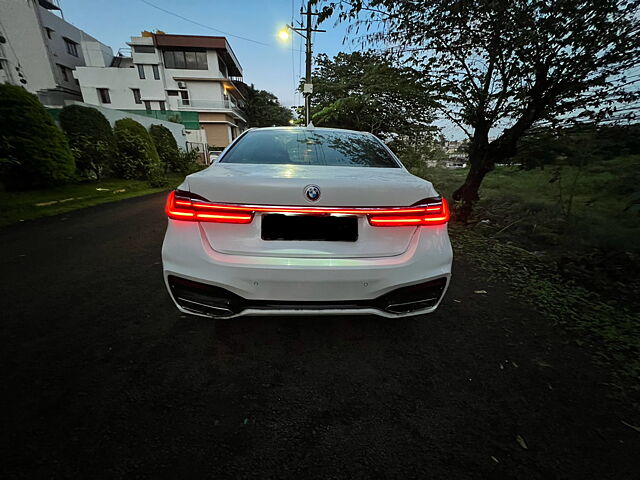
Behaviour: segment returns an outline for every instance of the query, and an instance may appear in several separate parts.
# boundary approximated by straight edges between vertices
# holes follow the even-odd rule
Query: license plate
[[[268,241],[328,241],[355,242],[358,238],[358,219],[354,216],[308,215],[267,214],[262,216],[261,233],[261,239]]]

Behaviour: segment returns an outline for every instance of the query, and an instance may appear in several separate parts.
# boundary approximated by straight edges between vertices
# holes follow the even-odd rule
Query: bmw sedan
[[[180,186],[167,197],[166,208],[168,226],[162,250],[164,277],[170,295],[181,312],[202,316],[226,318],[247,315],[373,314],[391,318],[428,313],[436,309],[446,291],[451,274],[452,252],[447,230],[449,211],[446,200],[436,192],[431,183],[410,174],[382,141],[369,133],[323,128],[277,127],[249,130],[240,136],[206,169],[188,176]]]

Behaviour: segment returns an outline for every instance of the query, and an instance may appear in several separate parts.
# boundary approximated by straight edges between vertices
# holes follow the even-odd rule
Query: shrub
[[[115,175],[121,178],[128,179],[145,179],[158,181],[158,171],[162,171],[162,165],[158,154],[149,134],[143,125],[129,118],[119,120],[115,122],[114,133],[117,150],[116,156],[112,166]]]
[[[112,161],[115,151],[115,144],[112,129],[107,119],[97,109],[78,105],[73,105],[63,108],[60,114],[60,123],[67,136],[74,155],[78,172],[84,176],[94,175],[99,180],[104,170]]]
[[[187,151],[181,148],[174,164],[174,171],[180,173],[185,176],[195,172],[202,169],[205,166],[197,163],[198,151],[195,150]]]
[[[151,125],[149,132],[165,170],[166,171],[170,170],[175,171],[176,164],[179,155],[178,146],[174,136],[169,129],[161,125]]]
[[[35,95],[31,94],[21,87],[0,83],[0,160],[0,173],[7,188],[16,189],[45,186],[63,183],[73,179],[75,168],[74,159],[64,134],[55,124],[52,118]]]

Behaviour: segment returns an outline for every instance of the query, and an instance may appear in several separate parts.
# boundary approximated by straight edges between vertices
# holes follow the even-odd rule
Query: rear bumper
[[[374,314],[389,317],[398,317],[428,313],[436,309],[448,285],[451,270],[452,254],[446,225],[417,228],[405,253],[390,257],[362,258],[310,258],[233,255],[223,254],[213,250],[198,223],[170,220],[162,250],[165,281],[172,299],[183,313],[226,318],[244,315]],[[419,292],[409,295],[409,307],[388,307],[404,303],[401,289],[416,285]],[[233,307],[225,310],[225,304],[205,300],[212,291],[214,298],[226,297]],[[204,292],[207,286],[214,287],[210,292]],[[215,286],[227,293],[215,292]],[[220,308],[207,309],[201,305]],[[198,293],[206,295],[199,299]]]

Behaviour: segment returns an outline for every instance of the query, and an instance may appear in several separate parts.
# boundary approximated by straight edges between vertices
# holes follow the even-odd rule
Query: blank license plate
[[[261,239],[269,241],[279,240],[290,241],[331,241],[354,242],[358,240],[358,219],[354,216],[334,216],[267,214],[262,217],[261,232]]]

